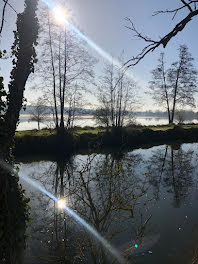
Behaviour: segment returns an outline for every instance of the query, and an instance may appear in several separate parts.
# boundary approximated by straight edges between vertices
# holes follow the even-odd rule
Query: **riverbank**
[[[184,124],[179,126],[172,125],[152,126],[133,126],[124,128],[118,131],[114,129],[107,133],[104,127],[99,127],[95,128],[89,127],[83,127],[85,128],[76,127],[73,131],[72,135],[66,135],[60,140],[57,136],[55,130],[45,129],[39,131],[37,130],[17,131],[15,137],[15,149],[14,153],[16,156],[25,155],[60,155],[69,153],[90,152],[96,152],[110,148],[118,148],[122,150],[127,150],[140,147],[150,147],[155,145],[184,142],[194,142],[198,141],[198,124]]]

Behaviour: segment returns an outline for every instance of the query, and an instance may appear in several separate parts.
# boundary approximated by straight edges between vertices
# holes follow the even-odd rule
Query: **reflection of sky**
[[[71,10],[76,25],[85,35],[91,39],[100,47],[109,54],[117,58],[123,49],[127,60],[137,53],[143,47],[143,43],[132,36],[131,32],[125,28],[126,23],[124,19],[126,17],[131,17],[139,30],[147,35],[156,39],[166,33],[181,19],[182,15],[186,14],[186,10],[176,15],[175,21],[171,21],[171,16],[163,15],[152,17],[153,11],[176,7],[180,4],[178,0],[174,2],[171,0],[164,1],[152,0],[151,1],[145,0],[124,0],[107,0],[87,0],[83,1],[75,0],[69,0],[67,3]],[[183,32],[176,36],[166,50],[167,56],[166,60],[168,63],[176,59],[175,54],[177,54],[178,44],[187,44],[195,59],[196,66],[198,64],[197,41],[197,35],[195,34],[197,27],[197,21],[195,17],[190,23]],[[157,62],[158,54],[164,49],[160,48],[159,50],[149,55],[138,65],[133,69],[133,73],[137,78],[141,80],[142,85],[141,90],[141,94],[144,99],[144,104],[149,106],[148,108],[152,109],[154,107],[147,95],[145,98],[144,92],[147,88],[147,83],[150,79],[150,71]],[[8,8],[6,19],[6,26],[3,35],[3,39],[0,45],[4,48],[9,49],[13,40],[12,32],[15,24],[15,14]],[[11,60],[2,63],[1,71],[8,81],[9,74],[8,64]],[[10,1],[19,13],[23,8],[23,0],[10,0]],[[25,92],[25,96],[30,100],[34,97],[36,93],[29,90]],[[97,67],[97,75],[101,76],[102,64]],[[4,2],[0,1],[0,11]],[[30,81],[27,86],[31,86]]]
[[[151,248],[152,254],[145,253],[144,257],[139,256],[138,258],[143,264],[150,263],[161,263],[166,260],[164,263],[190,263],[188,258],[190,252],[196,245],[197,228],[196,226],[198,214],[197,193],[196,185],[197,165],[198,144],[183,144],[182,149],[185,153],[188,151],[194,151],[192,163],[195,168],[193,175],[193,184],[190,188],[186,198],[178,209],[173,206],[173,199],[174,193],[169,191],[171,187],[163,183],[160,186],[160,193],[158,202],[154,199],[149,203],[144,212],[149,215],[152,214],[151,223],[149,223],[149,228],[145,231],[149,233],[160,234],[160,239],[158,243]],[[53,214],[50,215],[50,204],[47,211],[43,214],[42,206],[46,206],[45,197],[41,198],[39,204],[38,199],[41,194],[31,190],[30,186],[23,185],[27,191],[27,195],[31,197],[32,216],[35,217],[33,224],[40,226],[42,233],[39,228],[33,235],[36,239],[37,235],[44,243],[45,239],[49,234],[47,230],[50,230],[50,225],[45,226],[46,221],[53,222]],[[55,168],[55,163],[42,161],[25,164],[21,164],[20,169],[20,174],[27,175],[45,183],[45,187],[49,190],[53,192],[53,187]],[[121,219],[125,219],[123,229],[121,233],[117,234],[117,239],[114,239],[115,245],[121,246],[131,241],[134,229],[139,221],[139,214],[135,214],[133,218],[127,218],[124,211],[121,210],[118,216],[114,218],[115,223]],[[133,151],[128,154],[127,158],[131,157],[134,161],[136,155],[140,155],[142,158],[134,168],[136,177],[141,177],[146,172],[147,162],[151,159],[153,154],[157,151],[164,151],[167,146],[160,146],[149,149],[140,149]],[[82,166],[86,161],[87,156],[77,155],[74,159],[76,160],[75,165],[77,165],[76,170],[80,170]],[[96,185],[92,184],[90,190],[93,196],[97,199],[97,193],[94,189]],[[106,156],[99,154],[96,158],[95,162],[100,164],[100,161]],[[93,177],[96,166],[93,162],[91,175],[89,175],[89,180]],[[153,186],[150,186],[147,192],[148,197],[150,200]],[[41,243],[40,246],[40,250],[47,247]],[[79,236],[79,232],[74,228],[73,235],[77,232]],[[37,245],[41,242],[35,239],[34,241]],[[144,205],[140,201],[139,208]],[[31,237],[28,243],[32,243]],[[125,183],[120,182],[121,186]],[[170,147],[168,152],[170,156]],[[78,181],[77,177],[74,181]],[[119,181],[123,179],[115,179]],[[93,202],[97,205],[97,201]],[[119,222],[122,226],[122,221]],[[34,244],[34,249],[37,247]],[[66,184],[67,179],[65,178]]]

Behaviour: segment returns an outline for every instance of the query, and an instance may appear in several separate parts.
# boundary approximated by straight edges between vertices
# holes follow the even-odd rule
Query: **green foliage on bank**
[[[16,137],[32,136],[46,136],[55,135],[56,133],[56,131],[55,130],[45,129],[39,130],[36,129],[32,130],[28,130],[20,131],[16,131],[15,136]]]
[[[38,130],[35,129],[33,130],[17,131],[15,135],[16,137],[33,136],[46,136],[51,136],[56,134],[56,132],[55,130],[44,128],[46,129]],[[130,126],[125,128],[126,131],[130,133],[131,132],[132,133],[135,131],[141,131],[141,132],[147,129],[149,129],[155,131],[166,131],[172,129],[176,126],[172,125],[167,125],[149,126],[145,126],[133,125],[135,126]],[[103,127],[87,127],[89,126],[81,128],[82,127],[75,127],[72,132],[74,136],[77,136],[85,134],[90,134],[97,135],[101,133],[103,133],[107,130]],[[186,129],[198,128],[198,124],[184,124],[180,125],[181,128]]]

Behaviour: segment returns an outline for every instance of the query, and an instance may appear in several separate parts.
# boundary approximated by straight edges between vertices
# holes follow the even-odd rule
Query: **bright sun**
[[[53,10],[55,18],[57,21],[58,22],[62,24],[64,23],[67,17],[67,15],[66,10],[65,10],[61,7],[59,6],[55,6]]]
[[[66,205],[66,201],[63,199],[59,199],[57,203],[57,204],[60,209],[64,209],[64,208]]]

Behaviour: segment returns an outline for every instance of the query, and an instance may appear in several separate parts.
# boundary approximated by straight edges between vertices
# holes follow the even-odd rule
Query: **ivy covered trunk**
[[[11,72],[11,81],[9,85],[9,93],[7,97],[7,103],[8,107],[5,115],[1,125],[1,151],[4,155],[9,153],[9,150],[12,145],[13,138],[15,133],[17,124],[19,119],[19,114],[22,107],[23,101],[23,96],[25,85],[30,73],[34,71],[34,63],[36,59],[35,47],[37,43],[38,29],[38,23],[36,15],[37,0],[25,0],[25,8],[24,13],[18,14],[17,23],[17,29],[14,33],[16,38],[12,47],[12,53],[14,57],[13,62],[13,68]]]
[[[9,92],[7,96],[6,109],[1,97],[5,95],[3,88],[3,78],[0,79],[0,106],[1,110],[0,123],[0,263],[15,264],[23,263],[24,236],[25,232],[26,221],[28,217],[27,206],[28,199],[26,199],[20,185],[18,185],[18,179],[13,172],[13,162],[11,157],[11,153],[14,142],[14,137],[20,113],[23,103],[23,96],[27,80],[31,72],[33,72],[36,59],[35,47],[37,43],[38,29],[38,22],[36,12],[38,0],[25,0],[25,11],[17,16],[17,29],[14,33],[15,39],[12,49],[13,61],[13,68],[11,72],[11,80],[9,86]],[[1,111],[3,107],[5,111]]]

